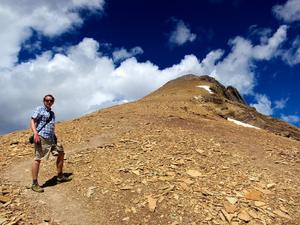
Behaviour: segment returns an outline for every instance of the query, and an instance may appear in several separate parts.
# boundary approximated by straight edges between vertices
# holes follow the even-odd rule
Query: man
[[[56,163],[57,171],[57,182],[59,183],[69,181],[72,179],[63,175],[63,171],[64,155],[64,151],[62,145],[57,144],[55,132],[55,115],[51,108],[54,103],[54,97],[48,93],[43,99],[44,105],[37,108],[34,112],[31,118],[30,126],[34,134],[34,138],[35,156],[34,160],[32,164],[32,177],[33,181],[31,189],[36,192],[44,192],[44,190],[38,183],[38,176],[40,164],[42,158],[48,159],[50,154],[57,157]]]

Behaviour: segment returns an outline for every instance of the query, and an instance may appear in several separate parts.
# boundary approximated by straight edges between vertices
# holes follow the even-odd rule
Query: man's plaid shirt
[[[54,131],[55,125],[55,115],[53,111],[52,113],[52,117],[51,121],[46,124],[41,130],[41,128],[47,121],[50,117],[50,113],[51,109],[49,112],[45,106],[39,106],[34,112],[32,116],[32,118],[36,120],[36,128],[40,136],[47,139],[52,139],[54,138],[55,130]]]

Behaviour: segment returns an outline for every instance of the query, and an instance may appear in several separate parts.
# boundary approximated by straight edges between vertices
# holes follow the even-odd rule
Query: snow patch
[[[205,85],[200,85],[196,87],[202,88],[209,92],[210,94],[214,94],[213,93],[209,86]]]
[[[238,125],[250,128],[259,129],[261,128],[259,128],[249,124],[244,123],[240,121],[234,119],[228,118],[227,120],[232,122]]]

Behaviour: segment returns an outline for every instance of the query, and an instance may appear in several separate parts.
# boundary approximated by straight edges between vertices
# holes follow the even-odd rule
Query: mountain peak
[[[225,119],[231,118],[271,132],[275,134],[300,140],[300,129],[283,121],[264,115],[256,111],[255,108],[249,106],[235,87],[231,86],[226,87],[215,79],[207,75],[199,76],[189,74],[175,79],[168,82],[160,88],[144,98],[143,101],[161,101],[170,106],[168,107],[185,107],[187,112],[189,111],[201,115],[207,114]]]
[[[237,89],[231,86],[225,87],[214,78],[207,75],[200,76],[189,74],[170,81],[168,82],[156,91],[149,95],[148,97],[165,97],[169,96],[178,97],[187,96],[199,93],[199,88],[203,88],[209,90],[208,93],[202,93],[203,95],[212,94],[216,97],[227,99],[232,101],[247,105],[245,101],[239,93]]]

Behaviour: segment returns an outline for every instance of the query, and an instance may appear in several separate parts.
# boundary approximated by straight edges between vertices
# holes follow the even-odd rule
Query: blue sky
[[[211,75],[225,85],[232,85],[238,88],[249,104],[262,113],[287,121],[300,127],[300,94],[299,90],[300,84],[300,0],[261,1],[257,0],[188,0],[182,1],[134,0],[128,1],[106,0],[36,0],[1,0],[0,5],[0,106],[0,134],[27,128],[32,111],[41,103],[42,97],[50,92],[57,98],[54,107],[58,121],[77,117],[101,108],[136,100],[155,90],[168,81],[189,73],[200,75]]]

